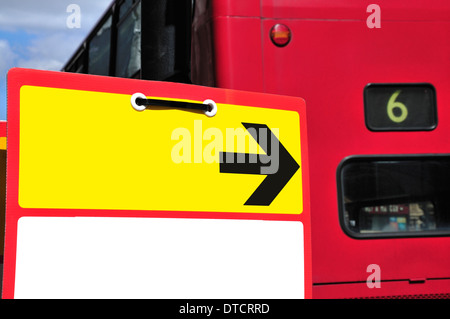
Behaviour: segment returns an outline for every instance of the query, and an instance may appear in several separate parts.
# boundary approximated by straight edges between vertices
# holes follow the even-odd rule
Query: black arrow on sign
[[[242,123],[246,129],[266,153],[265,155],[242,153],[220,152],[220,173],[250,174],[263,175],[268,175],[248,199],[244,205],[269,206],[289,181],[299,168],[300,166],[284,147],[278,139],[268,127],[266,124]]]

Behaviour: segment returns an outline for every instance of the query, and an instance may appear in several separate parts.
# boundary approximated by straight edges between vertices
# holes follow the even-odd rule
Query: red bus
[[[201,85],[302,97],[306,100],[307,110],[312,230],[312,260],[313,298],[446,298],[450,296],[450,164],[450,91],[450,44],[447,40],[450,33],[450,3],[445,0],[436,0],[431,4],[423,0],[400,1],[396,0],[361,1],[299,0],[253,0],[239,1],[217,0],[162,0],[154,1],[118,0],[112,3],[96,26],[65,66],[63,71],[153,80],[190,83]]]

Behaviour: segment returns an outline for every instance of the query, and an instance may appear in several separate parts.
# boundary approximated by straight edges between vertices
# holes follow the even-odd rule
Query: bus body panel
[[[241,90],[264,92],[263,83],[262,52],[262,46],[260,33],[261,25],[260,19],[251,17],[220,17],[214,18],[214,39],[216,86],[224,88],[238,88]],[[223,39],[218,42],[217,39]]]
[[[424,3],[419,1],[412,3],[412,8],[406,8],[398,2],[381,3],[383,17],[381,29],[374,29],[367,27],[365,19],[370,14],[360,10],[367,8],[361,5],[327,6],[326,1],[316,2],[264,1],[261,20],[263,91],[271,93],[300,96],[307,101],[308,135],[310,147],[313,267],[314,297],[348,297],[377,295],[381,296],[442,293],[450,290],[450,255],[448,251],[450,237],[393,238],[383,239],[354,239],[345,234],[339,223],[337,171],[339,165],[347,157],[357,155],[412,154],[450,154],[450,108],[450,95],[447,89],[450,85],[450,43],[444,40],[450,37],[450,23],[444,13],[450,11],[450,5],[440,2],[440,10],[433,8],[418,10]],[[364,87],[370,83],[430,83],[436,88],[438,123],[433,131],[404,132],[373,132],[366,128],[363,97]],[[215,35],[216,47],[226,45],[231,49],[227,55],[217,51],[217,86],[236,89],[261,90],[257,36],[254,30],[257,26],[253,18],[229,17],[215,18]],[[275,47],[269,37],[270,27],[281,22],[292,30],[292,41],[284,48]],[[380,266],[383,289],[368,289],[366,281],[371,274],[367,267],[373,264]],[[224,28],[221,19],[227,20],[226,25],[251,31],[244,39],[233,37],[232,28]]]
[[[212,1],[213,9],[213,17],[224,17],[228,16],[241,17],[259,17],[260,13],[260,0],[232,1],[234,0],[226,0],[222,1]]]
[[[448,293],[450,285],[450,279],[442,279],[440,280],[431,280],[424,282],[418,280],[411,282],[407,280],[390,282],[382,282],[379,288],[368,289],[366,283],[350,283],[327,285],[315,285],[314,289],[313,298],[319,299],[340,298],[379,299],[381,298],[386,299],[446,299],[450,298],[450,294]]]
[[[338,166],[344,158],[354,155],[449,153],[450,118],[449,109],[450,61],[448,57],[450,45],[442,41],[450,36],[450,22],[384,22],[380,30],[368,29],[362,22],[340,21],[265,20],[263,33],[267,32],[274,23],[284,23],[290,27],[293,33],[291,43],[284,49],[275,48],[267,38],[264,45],[265,84],[267,92],[302,96],[307,103],[310,150],[313,264],[313,283],[350,282],[364,282],[369,275],[366,270],[370,264],[380,265],[382,280],[400,280],[414,278],[450,278],[449,238],[418,238],[361,240],[349,238],[342,230],[339,223],[336,175]],[[372,132],[367,129],[364,119],[363,90],[368,83],[431,83],[437,89],[438,127],[432,132]]]
[[[373,12],[372,7],[368,8],[370,4],[375,4],[380,7],[382,21],[448,21],[450,14],[450,8],[447,0],[433,0],[432,4],[426,0],[412,0],[407,3],[402,0],[380,0],[375,2],[365,1],[339,0],[340,1],[320,0],[261,0],[261,16],[265,18],[288,19],[304,19],[327,20],[353,20],[366,21],[366,18]],[[217,2],[224,3],[230,1],[219,1]]]

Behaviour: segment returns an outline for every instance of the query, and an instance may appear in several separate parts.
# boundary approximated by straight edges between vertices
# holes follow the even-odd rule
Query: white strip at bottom
[[[15,288],[15,298],[184,298],[225,298],[304,298],[304,240],[302,222],[279,221],[142,218],[76,217],[23,217],[19,220],[18,233]]]

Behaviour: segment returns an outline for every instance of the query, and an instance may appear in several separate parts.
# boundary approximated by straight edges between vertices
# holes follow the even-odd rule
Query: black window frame
[[[344,233],[351,238],[360,240],[393,239],[419,238],[430,237],[450,237],[450,228],[443,230],[406,231],[366,233],[356,232],[352,230],[347,226],[345,218],[346,215],[345,204],[343,187],[344,188],[342,173],[346,165],[356,162],[370,162],[395,161],[434,160],[440,160],[447,159],[450,164],[450,154],[389,154],[387,155],[355,155],[349,156],[343,159],[338,166],[336,173],[338,204],[338,217],[340,226]],[[416,196],[413,200],[416,202],[425,200],[425,197],[421,198]],[[406,196],[404,199],[408,199]],[[450,211],[448,213],[450,216]]]

